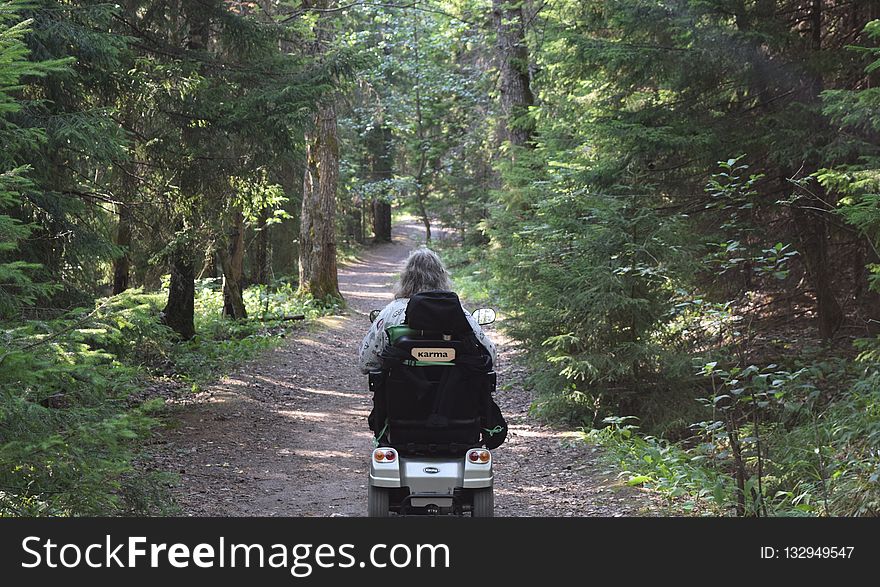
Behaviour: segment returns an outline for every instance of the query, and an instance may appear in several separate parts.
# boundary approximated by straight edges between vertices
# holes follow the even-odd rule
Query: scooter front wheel
[[[389,517],[390,492],[388,488],[376,487],[371,484],[368,487],[368,517]]]
[[[489,488],[475,489],[473,492],[473,502],[472,517],[494,517],[494,487],[487,487]]]

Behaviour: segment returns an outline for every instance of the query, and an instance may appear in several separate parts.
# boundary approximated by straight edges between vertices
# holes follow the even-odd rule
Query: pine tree
[[[25,163],[30,152],[39,148],[46,138],[41,128],[21,128],[18,121],[25,104],[21,98],[24,80],[64,72],[66,61],[34,63],[28,60],[29,50],[24,40],[33,22],[22,17],[26,3],[14,1],[0,4],[0,144],[5,145],[0,155],[0,320],[18,317],[19,311],[30,305],[53,289],[51,284],[34,281],[34,273],[41,267],[38,263],[22,260],[20,247],[33,231],[33,227],[20,219],[23,193],[33,194],[35,187],[30,177],[31,167]]]
[[[21,249],[22,258],[42,265],[43,278],[63,285],[49,305],[67,307],[73,303],[86,302],[103,291],[101,286],[107,282],[102,266],[119,252],[113,245],[109,219],[116,201],[116,190],[111,187],[115,162],[125,158],[125,133],[114,120],[122,75],[127,69],[127,39],[115,34],[113,5],[93,0],[58,1],[39,0],[27,5],[24,15],[32,20],[31,31],[26,38],[32,61],[71,59],[69,68],[30,79],[21,96],[27,101],[16,119],[23,128],[39,129],[45,138],[38,147],[28,152],[25,161],[32,169],[29,176],[34,184],[34,190],[22,192],[21,219],[33,226],[33,236]]]

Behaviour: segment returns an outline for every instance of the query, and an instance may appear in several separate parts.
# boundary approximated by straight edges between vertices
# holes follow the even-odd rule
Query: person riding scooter
[[[382,368],[381,356],[388,342],[385,330],[390,326],[402,324],[406,321],[406,311],[411,297],[418,293],[432,291],[451,291],[449,275],[439,256],[433,251],[424,247],[412,251],[406,261],[394,294],[394,300],[384,307],[373,322],[361,346],[359,363],[361,370],[365,374]],[[491,357],[493,367],[496,363],[496,349],[494,344],[485,334],[478,323],[470,313],[463,309],[466,318],[478,342],[487,350]]]
[[[398,381],[408,369],[390,369],[394,365],[401,366],[413,357],[401,356],[400,350],[390,343],[393,337],[390,333],[402,325],[428,332],[444,333],[460,340],[460,355],[455,362],[457,367],[454,371],[466,371],[485,374],[495,380],[494,368],[497,362],[496,347],[483,331],[478,320],[462,306],[456,294],[452,292],[449,275],[439,256],[433,251],[424,247],[415,250],[408,256],[395,291],[395,299],[377,314],[361,346],[360,365],[362,371],[371,375],[374,408],[369,416],[369,425],[379,441],[385,440],[388,401],[395,402],[393,393],[390,400],[385,394],[385,385],[377,384],[383,378],[374,378],[381,371],[392,372],[392,379]],[[478,392],[471,394],[459,387],[454,394],[464,402],[476,401],[479,405],[479,415],[484,426],[484,444],[492,449],[501,444],[506,436],[506,424],[500,410],[489,393]],[[438,390],[449,390],[451,386],[444,384],[430,393],[435,396]],[[414,380],[407,385],[415,390],[421,385]],[[451,395],[441,391],[447,402],[451,401]],[[424,379],[424,370],[417,370],[420,379]],[[406,400],[410,395],[405,393],[402,399]]]
[[[370,516],[409,515],[417,513],[492,516],[494,477],[490,451],[504,442],[508,427],[493,397],[497,382],[495,370],[496,348],[480,326],[494,321],[494,311],[486,307],[470,315],[450,287],[449,276],[437,254],[424,247],[411,253],[405,265],[393,301],[382,310],[371,312],[371,326],[360,349],[360,368],[368,374],[373,406],[367,422],[375,437],[368,484],[368,512]]]

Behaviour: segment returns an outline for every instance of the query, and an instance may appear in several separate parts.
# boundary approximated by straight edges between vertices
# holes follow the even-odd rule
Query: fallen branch
[[[278,317],[261,317],[260,320],[265,322],[266,321],[274,320],[285,321],[300,321],[305,320],[305,316],[301,314],[299,315],[294,315]]]

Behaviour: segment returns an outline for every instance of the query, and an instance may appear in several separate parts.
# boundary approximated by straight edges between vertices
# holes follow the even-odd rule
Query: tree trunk
[[[370,169],[370,180],[374,182],[387,181],[393,176],[393,167],[391,147],[391,129],[380,121],[368,134],[366,138]],[[374,242],[391,242],[391,206],[387,197],[373,198],[371,203],[372,215],[373,238]]]
[[[431,245],[431,226],[426,204],[427,195],[425,191],[425,178],[427,167],[427,150],[423,147],[426,141],[425,128],[422,112],[422,102],[419,84],[416,84],[414,92],[417,130],[416,134],[418,139],[419,149],[419,160],[415,176],[416,192],[416,198],[421,218],[426,230],[426,247]],[[420,21],[416,20],[413,32],[413,41],[415,64],[419,64],[419,29]]]
[[[330,296],[340,298],[336,260],[336,195],[339,171],[339,151],[337,133],[337,118],[334,104],[330,102],[319,105],[312,128],[306,135],[306,166],[304,175],[300,233],[299,291],[320,299]],[[316,28],[316,39],[311,49],[313,55],[320,56],[331,39],[330,29],[320,16]],[[325,10],[330,7],[332,0],[305,0],[302,7]]]
[[[171,273],[168,300],[163,313],[163,322],[171,328],[183,339],[191,339],[194,335],[194,311],[195,273],[192,246],[187,233],[182,238],[178,238],[170,257]],[[205,9],[210,2],[203,5],[186,4],[184,12],[187,38],[186,47],[192,51],[203,51],[208,45],[211,12]],[[185,165],[181,170],[181,190],[183,197],[195,199],[199,191],[198,170],[191,165]],[[187,149],[195,149],[199,143],[199,133],[197,128],[188,126],[183,129],[181,139]],[[183,217],[178,222],[178,232],[188,233],[191,228],[192,215],[188,212],[182,212]]]
[[[335,221],[339,158],[337,136],[337,121],[334,105],[326,104],[319,107],[313,130],[307,134],[307,162],[304,176],[301,218],[299,284],[300,291],[311,294],[314,298],[340,297],[337,274]]]
[[[746,509],[746,497],[745,486],[746,476],[745,467],[736,419],[732,413],[727,413],[726,425],[729,442],[734,463],[734,476],[737,490],[736,499],[736,512],[738,517],[745,517]]]
[[[824,189],[816,183],[810,188],[818,192],[815,197],[808,201],[809,209],[796,204],[791,208],[800,244],[800,248],[807,271],[815,291],[819,334],[826,339],[831,339],[844,320],[843,311],[836,298],[833,287],[832,269],[828,262],[828,228],[826,215],[833,212],[817,211],[812,209],[826,206],[827,196]],[[816,52],[822,51],[822,41],[823,7],[822,0],[812,0],[810,17],[811,37],[811,49]],[[806,89],[806,101],[818,104],[824,85],[822,77],[817,74],[812,76]],[[816,161],[809,161],[804,170],[806,177],[820,166]],[[816,117],[817,126],[824,123],[823,119]]]
[[[256,253],[254,261],[254,267],[252,272],[253,278],[253,282],[267,286],[269,279],[269,265],[268,261],[269,241],[268,210],[262,210],[257,220],[256,249]]]
[[[130,280],[130,258],[129,251],[131,244],[132,231],[131,218],[131,214],[127,205],[121,205],[119,208],[117,228],[114,237],[114,245],[122,249],[122,254],[113,260],[113,287],[112,294],[116,295],[128,289]]]
[[[224,301],[223,314],[228,317],[235,319],[243,319],[247,317],[242,292],[242,284],[244,249],[244,221],[242,211],[235,210],[231,216],[231,223],[227,236],[227,240],[223,262],[223,297]]]
[[[215,254],[215,245],[213,242],[205,249],[201,270],[196,275],[196,279],[203,279],[207,276],[213,278],[217,278],[217,272]]]
[[[416,191],[418,205],[422,221],[425,227],[426,233],[425,238],[426,242],[426,246],[430,246],[432,237],[431,230],[431,225],[429,215],[428,215],[425,201],[426,197],[420,184]]]
[[[374,236],[373,238],[374,242],[389,242],[392,240],[391,231],[391,204],[383,199],[375,198],[372,203],[373,230]]]
[[[880,334],[880,292],[870,287],[869,282],[872,274],[868,267],[870,265],[876,265],[880,264],[880,256],[868,239],[863,239],[863,246],[864,254],[860,255],[861,259],[859,269],[861,270],[855,274],[859,280],[859,291],[863,293],[859,297],[865,309],[865,322],[868,333],[875,336]]]
[[[834,293],[831,275],[832,267],[829,266],[827,249],[828,233],[826,220],[823,216],[826,212],[816,212],[802,208],[796,204],[791,208],[800,243],[800,251],[815,292],[819,332],[824,339],[831,339],[843,321],[843,313]]]
[[[298,270],[299,248],[298,242],[301,206],[301,192],[303,185],[303,161],[299,160],[295,161],[291,160],[284,163],[277,171],[277,178],[289,200],[283,204],[283,208],[292,218],[275,225],[269,234],[271,255],[269,261],[269,274],[289,276],[296,275]]]
[[[178,334],[181,338],[186,340],[190,339],[195,335],[194,322],[194,266],[188,244],[178,243],[170,255],[170,280],[168,300],[162,314],[162,322]],[[180,227],[185,230],[184,226]]]
[[[499,89],[501,106],[505,125],[504,132],[508,141],[515,146],[531,146],[535,128],[535,122],[528,109],[534,105],[534,97],[530,86],[528,49],[526,44],[522,2],[518,0],[492,0],[492,15],[496,33],[496,48],[500,72]]]

